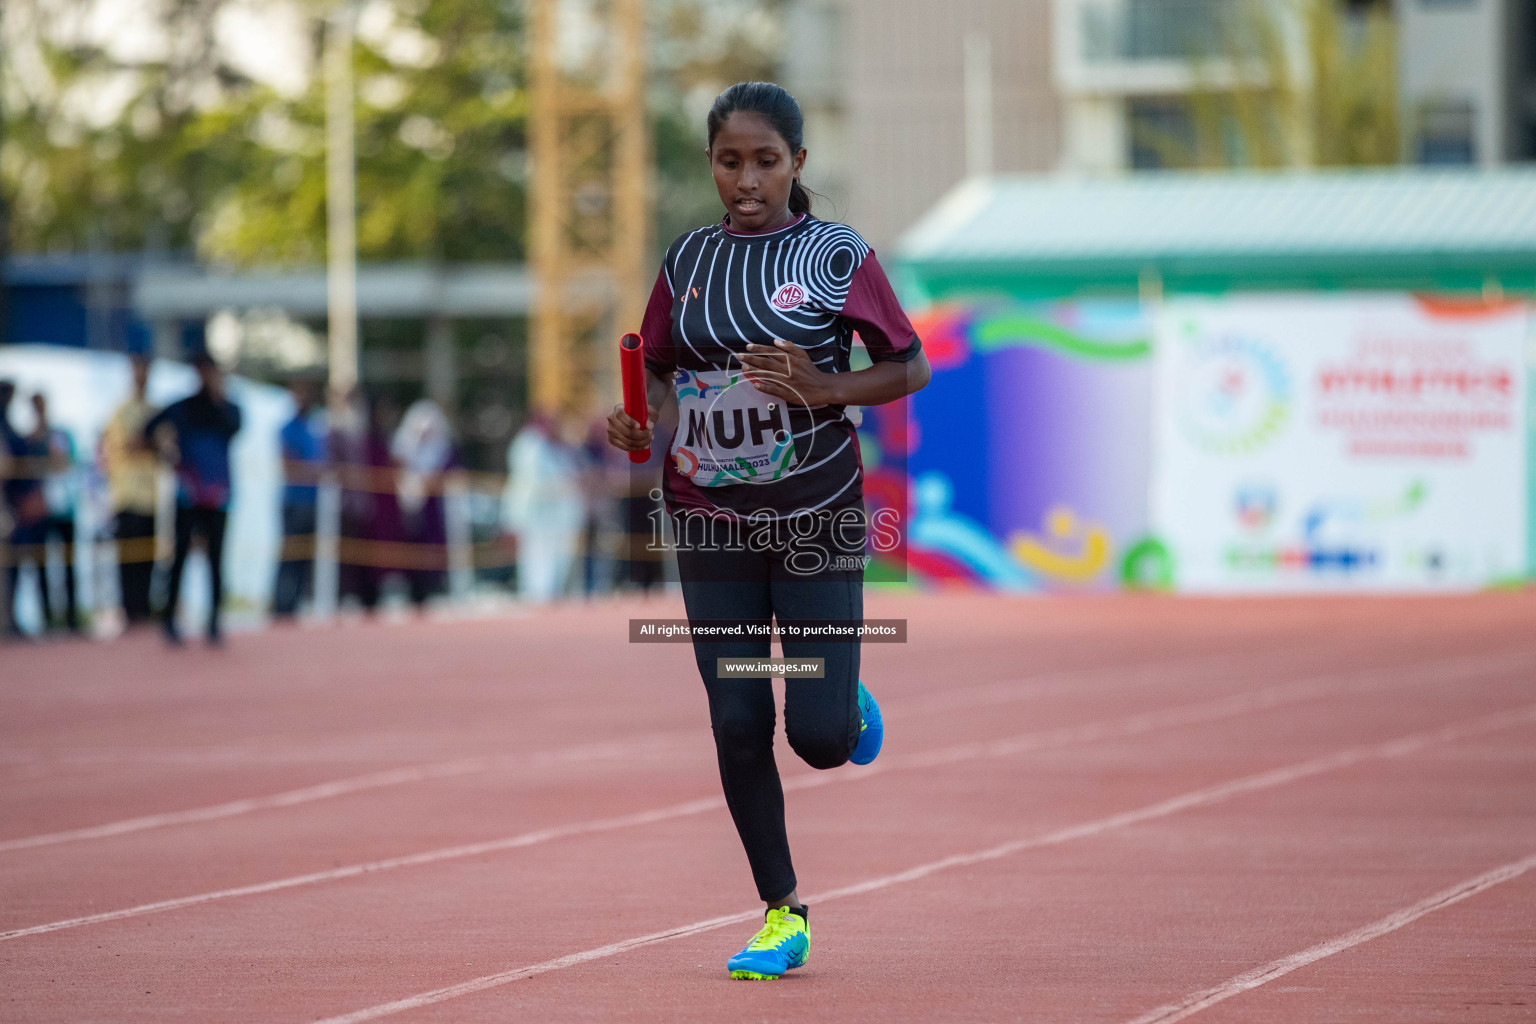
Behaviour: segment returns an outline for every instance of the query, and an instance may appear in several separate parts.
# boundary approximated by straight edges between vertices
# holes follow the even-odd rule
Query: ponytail
[[[812,207],[811,192],[803,186],[797,177],[791,185],[788,208],[791,213],[797,214],[810,214]]]

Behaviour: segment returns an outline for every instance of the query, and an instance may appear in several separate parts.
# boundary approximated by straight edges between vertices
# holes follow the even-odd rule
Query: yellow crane
[[[595,404],[617,400],[617,334],[638,329],[648,295],[646,265],[652,175],[644,94],[644,0],[530,0],[531,96],[530,125],[531,184],[530,257],[537,289],[530,331],[530,407],[546,414],[589,413]]]

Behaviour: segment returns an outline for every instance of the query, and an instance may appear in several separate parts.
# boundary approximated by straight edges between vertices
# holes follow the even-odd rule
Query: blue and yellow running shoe
[[[862,719],[859,738],[855,748],[850,757],[851,762],[862,765],[872,762],[880,752],[883,739],[883,726],[879,706],[860,680],[858,690],[857,700]]]
[[[804,907],[794,910],[787,906],[766,911],[764,925],[751,942],[729,960],[727,965],[733,980],[775,980],[791,969],[802,966],[807,962],[809,951],[808,915]]]

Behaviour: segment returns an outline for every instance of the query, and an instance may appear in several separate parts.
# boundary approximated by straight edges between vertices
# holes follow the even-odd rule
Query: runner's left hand
[[[837,375],[820,370],[802,348],[790,341],[776,340],[772,347],[749,342],[746,353],[739,357],[748,379],[759,392],[784,399],[787,403],[807,406],[837,404],[839,400],[835,386]]]

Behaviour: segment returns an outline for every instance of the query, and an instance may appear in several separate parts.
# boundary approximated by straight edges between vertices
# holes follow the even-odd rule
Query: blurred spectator
[[[631,463],[626,453],[610,445],[606,446],[607,467],[606,474],[610,493],[616,496],[616,583],[639,587],[645,594],[665,581],[664,551],[657,534],[665,517],[660,498],[662,468],[668,447],[660,426],[656,438],[644,463]]]
[[[611,591],[615,582],[615,541],[618,530],[618,497],[610,471],[612,453],[628,464],[628,455],[608,444],[605,417],[592,420],[577,454],[585,516],[580,543],[582,562],[582,588],[585,596]]]
[[[584,521],[585,512],[578,465],[574,452],[555,432],[554,422],[547,415],[537,414],[515,435],[508,449],[509,478],[505,500],[507,523],[518,539],[518,570],[519,592],[526,601],[545,604],[566,593]]]
[[[154,566],[155,519],[157,504],[158,464],[153,450],[145,438],[145,426],[158,410],[146,400],[147,381],[151,364],[145,356],[131,357],[132,390],[128,399],[118,406],[104,429],[100,445],[101,461],[107,480],[117,542],[121,598],[126,621],[130,627],[144,623],[151,617],[150,592]]]
[[[64,626],[72,633],[79,632],[75,559],[75,517],[79,494],[75,446],[71,435],[62,428],[53,426],[49,419],[47,397],[39,391],[32,396],[35,419],[32,444],[42,461],[42,487],[46,513],[42,523],[37,561],[42,614],[45,630],[53,624],[52,593],[47,565],[46,544],[56,537],[61,544],[64,575],[65,607]]]
[[[216,362],[204,352],[192,359],[202,385],[197,393],[167,407],[148,421],[143,435],[147,441],[164,443],[175,464],[178,481],[174,552],[163,622],[165,636],[174,646],[182,643],[176,616],[183,573],[194,533],[203,535],[210,573],[211,589],[207,636],[210,645],[222,644],[220,623],[223,588],[223,547],[231,487],[229,445],[241,424],[241,410],[226,398],[223,376]],[[162,428],[167,428],[171,438],[156,438]]]
[[[301,601],[312,597],[315,538],[317,526],[318,480],[325,463],[327,443],[324,425],[317,405],[318,391],[312,380],[296,379],[290,385],[296,408],[294,417],[281,428],[279,439],[282,453],[285,483],[282,500],[283,553],[274,587],[273,616],[279,618],[292,618]]]
[[[10,423],[9,406],[15,392],[14,383],[0,380],[0,439],[9,463],[4,485],[4,497],[11,524],[5,575],[4,625],[7,637],[23,636],[14,614],[20,565],[23,560],[32,561],[38,568],[41,589],[46,590],[42,567],[42,552],[48,514],[42,479],[46,450],[39,447],[32,438],[19,434]]]
[[[8,414],[10,401],[14,396],[14,383],[7,379],[0,379],[0,564],[6,571],[0,573],[0,635],[7,640],[14,635],[11,577],[9,569],[12,564],[10,537],[13,522],[10,504],[12,478],[15,455],[13,440],[14,433],[10,426]]]
[[[390,561],[400,536],[400,511],[396,494],[389,439],[397,417],[397,407],[387,392],[365,397],[359,392],[354,395],[354,408],[347,424],[333,425],[329,438],[334,460],[340,469],[342,488],[340,594],[355,596],[367,613],[378,607],[383,569]]]
[[[455,457],[449,423],[441,408],[432,400],[423,398],[413,403],[407,410],[391,441],[391,455],[399,470],[397,489],[403,540],[410,545],[402,550],[412,603],[421,608],[429,597],[443,591],[447,565],[445,510],[443,496],[443,474],[455,464]]]
[[[0,567],[9,567],[11,560],[9,538],[11,527],[11,517],[6,494],[8,482],[11,474],[12,456],[6,419],[7,407],[14,394],[14,386],[9,380],[0,380],[0,394],[3,398],[3,403],[0,407]],[[4,610],[0,615],[0,640],[9,639],[11,634],[10,625],[13,616],[8,573],[0,570],[0,605]]]

